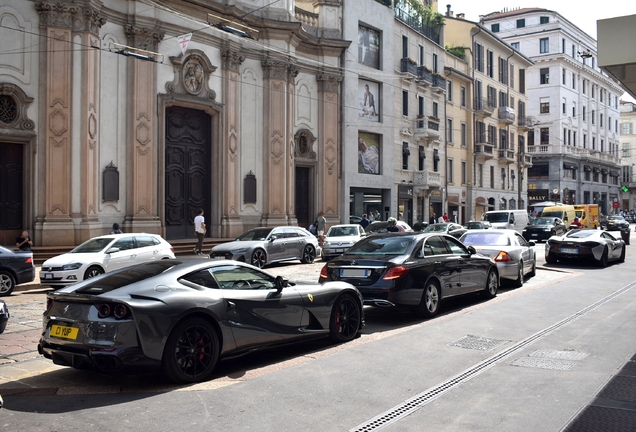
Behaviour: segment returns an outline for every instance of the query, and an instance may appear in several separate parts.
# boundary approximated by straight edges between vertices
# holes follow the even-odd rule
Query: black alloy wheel
[[[256,267],[261,268],[265,267],[267,260],[266,254],[264,250],[259,248],[255,250],[252,254],[251,260],[251,264]]]
[[[212,325],[203,318],[191,318],[180,323],[174,328],[167,341],[164,351],[162,362],[162,370],[169,380],[180,383],[191,383],[205,381],[210,379],[217,362],[220,350],[218,337]]]
[[[336,299],[331,315],[330,322],[330,338],[337,343],[348,342],[356,337],[360,328],[362,311],[360,305],[351,294],[343,294]]]
[[[602,255],[599,261],[598,260],[598,265],[601,267],[607,267],[609,262],[608,255],[608,250],[606,246],[603,251]]]
[[[104,273],[103,269],[99,267],[95,266],[90,266],[86,271],[84,275],[84,280],[92,278],[100,275]]]
[[[557,259],[553,254],[549,254],[545,256],[546,263],[551,264],[555,264],[557,263]]]
[[[622,249],[621,254],[619,260],[620,264],[621,263],[625,262],[626,250],[626,246],[623,246]]]
[[[314,262],[316,256],[316,252],[315,248],[311,245],[307,245],[304,249],[303,254],[303,258],[301,259],[301,263],[306,264],[310,264]]]
[[[530,277],[532,277],[536,276],[536,255],[534,255],[532,268],[529,274]]]
[[[0,270],[0,296],[6,296],[10,295],[13,291],[15,287],[15,280],[13,276],[10,272],[4,270]]]

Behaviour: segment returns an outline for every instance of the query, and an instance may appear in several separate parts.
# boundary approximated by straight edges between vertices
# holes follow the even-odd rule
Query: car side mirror
[[[529,241],[528,244],[529,242],[529,246],[533,247],[536,246],[536,242],[534,241]]]
[[[471,245],[467,247],[468,251],[471,255],[477,254],[477,252],[475,248]]]
[[[272,242],[278,238],[277,235],[272,235],[271,237],[270,235],[269,241]]]
[[[120,251],[120,248],[114,247],[109,248],[106,252],[108,254],[115,253]]]
[[[281,276],[277,276],[275,280],[275,283],[277,291],[280,292],[282,291],[284,287],[288,286],[288,280],[285,279]]]

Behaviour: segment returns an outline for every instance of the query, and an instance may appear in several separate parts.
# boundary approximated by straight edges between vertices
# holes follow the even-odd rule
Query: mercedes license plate
[[[370,273],[370,270],[366,269],[341,269],[340,272],[340,276],[343,277],[368,277]]]

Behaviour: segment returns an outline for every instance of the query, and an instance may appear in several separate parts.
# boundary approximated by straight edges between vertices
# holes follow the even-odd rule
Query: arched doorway
[[[18,144],[4,143],[0,143],[0,186],[0,227],[0,244],[14,245],[15,239],[19,236],[23,229],[23,146]]]
[[[174,106],[166,108],[165,133],[165,207],[166,239],[173,239],[194,238],[193,218],[198,214],[199,209],[203,209],[206,216],[206,221],[210,221],[211,195],[210,189],[211,181],[210,157],[211,151],[211,117],[203,111]]]

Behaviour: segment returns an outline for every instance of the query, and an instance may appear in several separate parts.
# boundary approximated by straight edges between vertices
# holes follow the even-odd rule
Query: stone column
[[[264,197],[263,218],[264,226],[289,225],[289,188],[294,186],[289,184],[291,178],[289,161],[291,157],[289,143],[293,138],[291,131],[293,123],[289,119],[294,115],[290,111],[290,90],[289,81],[293,82],[298,71],[287,62],[268,58],[262,61],[264,76],[264,112],[263,117],[265,141],[264,146]]]
[[[241,76],[239,68],[245,57],[239,53],[239,47],[231,47],[229,43],[220,50],[223,62],[223,92],[225,104],[224,112],[223,133],[225,147],[222,153],[223,161],[222,169],[223,181],[222,217],[221,226],[221,235],[224,237],[235,238],[244,232],[242,223],[239,217],[242,177],[240,170],[241,139],[240,135],[241,125],[241,99],[240,95],[241,85]]]
[[[296,108],[295,103],[296,99],[295,86],[295,78],[300,71],[294,65],[290,65],[288,70],[287,89],[287,117],[286,121],[287,145],[288,156],[287,160],[288,166],[286,180],[286,198],[287,206],[286,211],[289,225],[298,225],[295,213],[295,190],[296,186],[295,181],[295,142],[294,125],[296,113]]]
[[[80,166],[81,174],[80,195],[80,215],[81,219],[79,235],[79,240],[83,241],[105,233],[97,214],[98,204],[100,199],[99,188],[101,172],[100,168],[98,127],[99,123],[100,91],[100,52],[95,49],[82,51],[81,63],[82,79],[81,103],[80,132]],[[106,21],[94,8],[83,8],[80,22],[82,26],[79,33],[85,46],[100,46],[99,29]]]
[[[158,214],[157,191],[157,149],[155,133],[157,126],[156,102],[157,98],[156,77],[156,63],[130,57],[127,64],[129,81],[128,86],[129,91],[127,103],[129,112],[127,125],[128,147],[127,152],[128,160],[126,184],[127,188],[126,219],[124,225],[125,230],[131,232],[145,232],[160,233],[161,226]],[[164,31],[128,25],[125,28],[129,46],[149,51],[157,52],[158,44],[164,37]]]
[[[41,133],[41,147],[44,151],[43,170],[43,199],[39,201],[45,208],[38,210],[40,224],[42,245],[75,245],[74,225],[71,219],[71,193],[73,189],[71,178],[71,97],[73,80],[72,69],[73,46],[72,35],[73,22],[79,8],[73,4],[41,2],[35,5],[40,17],[40,26],[46,48],[41,58],[42,94],[44,104]]]
[[[340,84],[343,76],[330,74],[320,74],[317,78],[319,85],[319,120],[318,145],[319,153],[318,158],[319,162],[318,185],[317,193],[318,199],[318,210],[324,211],[326,217],[332,224],[340,220],[339,197],[339,171],[338,167],[340,151],[339,146],[339,123],[340,113],[339,98]]]

